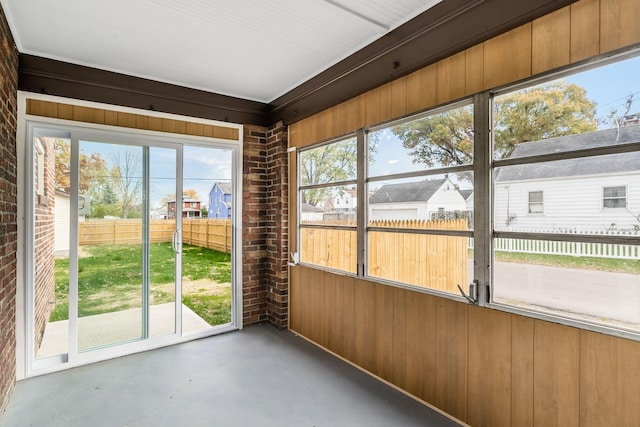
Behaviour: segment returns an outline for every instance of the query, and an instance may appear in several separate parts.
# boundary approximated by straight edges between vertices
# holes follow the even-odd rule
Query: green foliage
[[[516,92],[499,98],[494,105],[494,141],[496,153],[500,157],[508,157],[515,147],[519,143],[593,131],[597,129],[595,103],[587,98],[586,90],[580,86],[563,81],[557,81],[537,87]]]
[[[562,80],[516,92],[497,98],[494,103],[494,123],[493,130],[495,155],[501,158],[509,156],[517,144],[525,142],[592,131],[597,130],[595,103],[587,98],[586,89]],[[468,164],[472,161],[473,141],[473,117],[472,106],[452,110],[393,127],[392,133],[401,140],[416,164],[421,163],[431,167]]]
[[[354,137],[353,138],[329,144],[302,152],[300,158],[300,169],[301,185],[306,185],[328,183],[352,179],[355,177],[357,164],[356,160],[357,156],[357,145]],[[309,190],[305,192],[303,202],[316,206],[329,197],[332,191],[327,188]]]
[[[473,142],[473,113],[472,106],[466,106],[396,126],[391,129],[393,134],[403,141],[404,147],[408,149],[414,163],[423,163],[430,167],[437,166],[468,164],[472,162]]]

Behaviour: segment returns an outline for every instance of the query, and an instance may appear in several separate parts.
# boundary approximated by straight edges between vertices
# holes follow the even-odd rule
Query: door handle
[[[173,234],[172,239],[172,248],[175,253],[180,253],[181,242],[178,239],[179,234],[180,236],[181,230],[177,229],[176,229]]]

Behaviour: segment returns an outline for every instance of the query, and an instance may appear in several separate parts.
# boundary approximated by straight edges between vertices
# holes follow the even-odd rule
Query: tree
[[[322,183],[328,183],[342,181],[350,179],[355,176],[356,167],[357,147],[354,140],[350,139],[330,144],[317,148],[305,151],[301,155],[300,167],[301,185],[308,185]],[[316,206],[327,199],[331,194],[331,188],[321,188],[303,191],[303,202]]]
[[[93,200],[99,200],[105,185],[108,185],[107,176],[107,167],[106,162],[99,153],[93,153],[88,156],[84,153],[80,151],[79,158],[80,163],[79,168],[80,177],[79,184],[79,194],[91,194]],[[70,179],[71,173],[70,148],[70,144],[68,140],[60,139],[56,139],[54,144],[55,156],[55,170],[56,188],[70,194]]]
[[[595,131],[597,127],[595,103],[587,98],[586,90],[580,86],[563,81],[559,81],[520,91],[497,98],[494,104],[494,147],[497,157],[502,158],[509,156],[517,144],[525,142],[591,131]],[[467,164],[471,162],[473,146],[473,119],[472,108],[468,106],[433,115],[423,119],[395,126],[390,130],[403,142],[403,146],[408,149],[414,163],[423,163],[430,167]]]
[[[597,130],[597,125],[595,103],[587,98],[586,90],[580,86],[561,80],[533,88],[520,91],[502,97],[494,105],[494,147],[498,157],[508,157],[518,143],[582,133]]]
[[[139,155],[131,151],[127,150],[122,157],[119,151],[112,156],[113,165],[110,172],[111,179],[116,193],[121,206],[123,219],[127,219],[130,211],[137,202],[141,185],[140,166],[140,162]]]

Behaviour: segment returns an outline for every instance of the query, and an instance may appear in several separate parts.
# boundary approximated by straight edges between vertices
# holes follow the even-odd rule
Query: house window
[[[528,194],[528,213],[533,214],[541,214],[544,212],[543,197],[543,191],[530,191]]]
[[[490,305],[528,312],[544,318],[562,319],[569,324],[592,324],[640,334],[640,314],[627,293],[637,288],[640,271],[632,269],[633,279],[615,292],[610,291],[620,273],[628,272],[619,265],[640,260],[639,212],[628,212],[627,187],[618,184],[622,179],[632,183],[640,180],[640,126],[633,120],[640,115],[640,105],[627,95],[638,84],[632,70],[640,66],[640,58],[635,57],[521,89],[500,92],[492,98],[493,174],[493,229],[486,238],[493,250]],[[547,209],[541,187],[560,195],[550,208],[549,198],[552,193],[547,193]],[[521,206],[528,206],[528,215],[519,215]]]
[[[336,270],[355,273],[358,265],[357,236],[357,219],[336,209],[336,202],[351,188],[357,188],[357,138],[353,136],[347,138],[300,150],[298,158],[298,193],[299,211],[304,203],[324,211],[324,215],[302,222],[299,226],[299,256],[301,262]]]
[[[423,291],[463,301],[457,285],[466,292],[468,283],[474,281],[476,291],[465,296],[476,305],[640,339],[640,314],[631,295],[638,289],[640,270],[634,266],[640,261],[640,212],[634,202],[636,183],[640,183],[640,103],[629,96],[637,85],[636,70],[640,68],[640,53],[600,66],[594,63],[556,79],[476,94],[472,103],[445,106],[401,121],[359,130],[354,137],[298,150],[298,248],[303,264],[340,270],[380,283]],[[354,213],[337,211],[336,206],[353,186],[360,192],[353,195]],[[335,156],[346,140],[350,140],[348,155]],[[347,168],[335,158],[349,159]],[[337,264],[337,259],[348,260],[347,265]],[[328,172],[343,171],[339,177]]]
[[[612,186],[610,187],[603,187],[603,208],[626,208],[627,205],[626,200],[626,186]]]

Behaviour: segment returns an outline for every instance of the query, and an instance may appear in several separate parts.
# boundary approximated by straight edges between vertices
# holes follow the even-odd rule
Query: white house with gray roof
[[[559,232],[570,230],[582,232],[594,232],[610,230],[635,230],[640,224],[640,151],[628,153],[504,167],[496,171],[494,191],[494,222],[496,230]],[[640,125],[631,125],[616,129],[612,129],[518,144],[510,157],[523,157],[640,142]]]
[[[466,201],[457,188],[449,178],[442,179],[428,179],[416,182],[389,184],[383,185],[369,197],[369,220],[401,220],[430,219],[432,215],[441,212],[462,211],[466,210]]]

